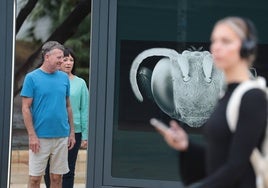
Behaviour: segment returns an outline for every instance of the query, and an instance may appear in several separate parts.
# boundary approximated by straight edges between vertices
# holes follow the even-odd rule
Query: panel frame
[[[14,38],[15,26],[15,1],[3,0],[0,4],[0,21],[1,25],[0,30],[0,73],[0,84],[1,88],[0,93],[0,136],[1,140],[0,145],[0,153],[1,151],[0,160],[0,167],[1,165],[0,174],[0,187],[9,187],[10,179],[10,172],[11,150],[12,121],[13,103],[13,94],[14,62],[15,42]]]
[[[120,178],[116,178],[111,176],[113,130],[114,106],[115,83],[116,53],[116,44],[117,0],[112,0],[108,1],[104,0],[93,0],[92,9],[91,51],[90,88],[91,93],[90,95],[89,130],[89,143],[87,173],[87,187],[101,188],[116,187],[146,187],[150,188],[173,187],[179,187],[182,185],[180,182],[170,181]]]

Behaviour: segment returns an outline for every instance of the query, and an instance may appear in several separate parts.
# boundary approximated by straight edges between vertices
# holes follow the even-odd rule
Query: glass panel
[[[16,32],[15,67],[14,90],[14,103],[12,135],[12,152],[11,175],[11,186],[22,187],[28,182],[28,136],[25,128],[21,111],[21,101],[20,92],[25,75],[29,72],[37,68],[41,65],[40,50],[42,44],[48,40],[56,40],[68,47],[73,49],[76,57],[75,62],[75,75],[84,79],[88,86],[89,80],[89,56],[90,34],[90,1],[70,1],[66,0],[60,1],[36,1],[16,0]],[[87,149],[79,149],[76,167],[75,185],[85,186],[86,162]]]
[[[149,118],[156,117],[167,123],[173,117],[179,121],[194,141],[203,142],[202,129],[204,123],[212,111],[223,83],[222,78],[217,78],[219,86],[214,88],[214,94],[208,97],[208,86],[199,84],[187,85],[181,93],[179,84],[183,79],[187,79],[187,73],[193,77],[201,74],[192,67],[197,67],[183,62],[178,73],[182,78],[173,77],[172,71],[177,71],[166,67],[167,65],[172,67],[172,62],[163,58],[175,53],[181,54],[187,50],[197,58],[192,63],[198,62],[208,55],[210,40],[210,33],[215,22],[219,19],[228,15],[238,15],[251,18],[258,28],[260,37],[259,50],[259,56],[255,66],[258,75],[268,76],[267,58],[264,53],[267,49],[268,38],[266,34],[268,30],[266,16],[268,2],[264,1],[257,3],[247,0],[233,1],[229,0],[221,1],[207,0],[203,1],[195,0],[118,0],[117,13],[117,36],[116,59],[116,90],[114,103],[115,107],[114,119],[112,153],[112,170],[111,175],[115,177],[139,179],[148,179],[178,181],[182,178],[179,171],[179,163],[178,152],[171,150],[149,123]],[[205,91],[192,102],[196,90]],[[213,69],[212,75],[215,79],[220,73]],[[140,56],[143,51],[153,48],[162,48],[155,50],[150,50]],[[209,79],[203,69],[204,79]],[[190,66],[189,70],[184,66]],[[206,102],[202,103],[203,98]]]

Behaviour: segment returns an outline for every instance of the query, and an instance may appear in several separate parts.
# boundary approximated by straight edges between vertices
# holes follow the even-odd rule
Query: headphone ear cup
[[[247,58],[251,55],[255,54],[257,50],[257,32],[255,27],[252,21],[248,19],[244,18],[242,18],[244,21],[247,27],[248,31],[248,36],[242,42],[240,53],[240,56],[243,58]]]
[[[243,40],[241,47],[240,54],[241,57],[243,58],[247,58],[251,55],[255,53],[256,49],[256,42],[253,40]]]

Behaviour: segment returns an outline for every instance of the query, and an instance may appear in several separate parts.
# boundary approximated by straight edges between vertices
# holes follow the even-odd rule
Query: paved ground
[[[27,188],[28,174],[28,138],[26,130],[24,125],[22,116],[21,111],[21,98],[18,96],[14,98],[13,114],[12,131],[12,150],[11,167],[11,171],[10,188]],[[76,167],[75,188],[84,188],[86,180],[85,181],[86,169],[86,159],[87,157],[86,150],[79,150],[78,158]],[[41,188],[45,188],[45,184],[41,184]]]
[[[11,171],[10,188],[27,188],[28,174],[28,151],[26,150],[13,150],[12,153]],[[86,169],[86,162],[87,154],[86,150],[80,150],[78,156],[77,164],[76,167],[75,188],[85,188],[85,184],[86,180],[85,181]],[[43,185],[42,183],[41,188],[45,188],[45,187],[44,183]]]

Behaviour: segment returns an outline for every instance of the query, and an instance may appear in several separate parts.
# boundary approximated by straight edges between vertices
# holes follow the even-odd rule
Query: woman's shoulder
[[[84,82],[86,81],[82,78],[76,75],[75,74],[73,79],[76,81],[83,82]]]
[[[75,75],[73,79],[71,80],[75,83],[81,85],[86,85],[86,81],[82,78],[78,76]]]

